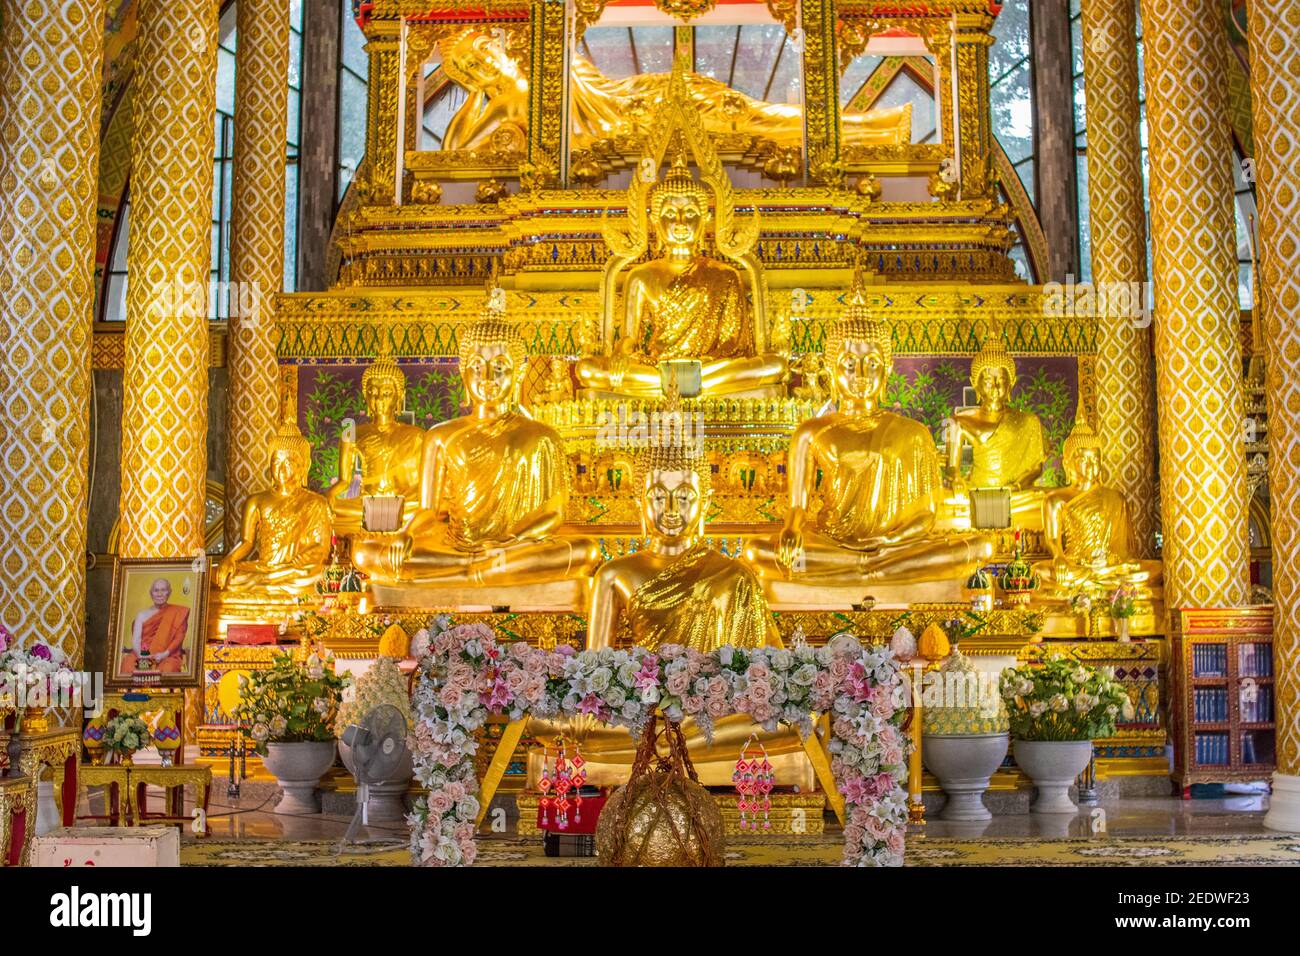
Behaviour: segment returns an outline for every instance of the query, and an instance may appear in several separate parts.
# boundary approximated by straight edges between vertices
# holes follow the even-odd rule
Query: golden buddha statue
[[[659,242],[660,256],[631,269],[626,278],[621,327],[615,329],[611,355],[584,358],[577,365],[578,380],[589,390],[637,398],[662,397],[661,361],[698,360],[701,364],[701,395],[718,396],[766,389],[768,395],[783,386],[788,374],[788,360],[778,354],[757,354],[755,331],[744,278],[735,267],[700,253],[699,246],[710,218],[710,190],[693,177],[680,151],[667,174],[649,193],[650,218]]]
[[[607,561],[595,574],[588,620],[588,649],[599,650],[617,643],[621,621],[634,645],[654,650],[671,643],[708,653],[724,645],[751,647],[781,644],[757,575],[742,561],[722,554],[703,541],[703,527],[711,499],[709,472],[701,449],[688,442],[650,447],[637,456],[636,486],[641,492],[641,520],[649,544],[637,552]],[[818,752],[815,739],[805,744],[792,729],[765,733],[742,715],[716,720],[710,741],[690,718],[681,726],[702,783],[713,785],[729,783],[739,749],[751,733],[757,733],[784,783],[812,784],[812,768],[802,754]],[[559,721],[529,720],[526,733],[544,739],[566,733],[579,739],[591,782],[622,780],[635,755],[636,742],[625,730],[597,725],[587,720]],[[829,774],[828,762],[819,769]]]
[[[890,583],[958,579],[992,557],[992,540],[973,534],[937,535],[933,529],[942,494],[940,462],[933,438],[923,424],[880,407],[893,365],[891,331],[886,324],[868,316],[859,285],[844,316],[831,327],[825,351],[838,410],[802,423],[792,437],[787,468],[791,504],[782,530],[776,538],[752,542],[746,556],[767,576],[781,576],[811,583],[848,586],[868,582]],[[815,492],[823,499],[810,528],[808,512]]]
[[[563,520],[567,496],[567,460],[561,436],[555,430],[524,415],[518,407],[518,392],[526,367],[525,347],[517,328],[489,309],[482,318],[460,333],[460,369],[471,413],[442,423],[427,432],[420,461],[419,508],[415,516],[396,534],[357,536],[352,557],[358,568],[381,582],[448,582],[530,584],[587,576],[600,560],[596,542],[581,537],[553,537]]]
[[[1101,440],[1086,422],[1079,419],[1063,446],[1063,465],[1070,485],[1046,493],[1043,503],[1044,538],[1052,559],[1040,563],[1034,568],[1046,587],[1051,587],[1059,597],[1068,598],[1072,592],[1091,588],[1107,590],[1122,586],[1134,589],[1141,596],[1150,597],[1150,589],[1162,582],[1162,562],[1137,559],[1127,503],[1121,493],[1101,483],[1103,449]]]
[[[444,72],[469,93],[466,100],[454,114],[443,137],[441,149],[486,149],[505,142],[520,148],[526,143],[529,103],[529,81],[508,49],[481,30],[473,27],[440,43]],[[570,114],[574,130],[571,147],[576,150],[589,149],[596,141],[646,135],[655,104],[661,101],[671,80],[668,73],[637,74],[623,79],[610,79],[584,57],[573,56],[570,69]],[[804,135],[803,109],[801,105],[767,102],[748,96],[711,77],[690,71],[686,76],[690,96],[698,108],[705,129],[713,135],[749,134],[785,148],[802,148]],[[843,142],[849,146],[895,146],[911,142],[912,130],[911,104],[869,111],[844,110],[841,120]]]
[[[272,487],[249,497],[243,506],[241,538],[219,563],[214,573],[214,586],[238,598],[259,597],[279,599],[309,594],[325,569],[331,546],[331,516],[327,498],[306,488],[312,448],[293,422],[284,422],[270,442]]]
[[[978,408],[954,412],[948,442],[948,466],[955,490],[1007,488],[1014,492],[1031,488],[1042,474],[1046,453],[1046,444],[1042,424],[1035,414],[1010,407],[1008,402],[1016,380],[1016,366],[997,334],[986,339],[981,350],[973,359],[970,379],[978,398]],[[960,473],[961,449],[968,444],[972,447],[973,467],[964,480]]]
[[[404,498],[403,516],[410,519],[418,507],[420,463],[425,431],[397,419],[405,409],[407,379],[386,348],[387,337],[384,333],[380,355],[362,375],[362,389],[369,422],[356,426],[352,435],[345,434],[340,444],[338,479],[325,493],[333,514],[334,528],[342,535],[362,530],[364,499],[369,496],[399,496]],[[344,497],[351,485],[358,465],[361,473],[360,494],[356,497]]]

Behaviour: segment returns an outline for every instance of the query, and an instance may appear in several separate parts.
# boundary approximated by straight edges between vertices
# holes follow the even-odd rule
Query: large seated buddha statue
[[[346,434],[340,443],[338,479],[325,493],[332,511],[335,530],[340,534],[350,534],[362,530],[365,498],[372,496],[390,496],[404,498],[403,515],[410,519],[418,506],[420,463],[425,431],[419,427],[401,422],[399,417],[405,409],[406,377],[385,347],[381,346],[379,358],[367,368],[362,378],[362,390],[369,422],[355,426],[354,434]],[[360,493],[354,497],[348,495],[359,467],[360,473]]]
[[[352,557],[358,568],[379,582],[438,582],[471,584],[532,584],[588,576],[599,561],[599,549],[592,539],[554,535],[563,521],[567,495],[567,461],[561,436],[552,428],[528,417],[518,407],[518,391],[526,366],[525,347],[517,328],[491,310],[460,334],[460,370],[471,413],[436,425],[423,436],[417,513],[398,533],[356,536]]]
[[[747,553],[765,577],[836,586],[958,580],[992,557],[993,542],[982,534],[936,534],[934,521],[943,495],[939,457],[932,435],[921,423],[880,407],[893,365],[890,327],[868,315],[859,287],[843,317],[830,328],[825,357],[832,374],[836,411],[804,422],[794,434],[788,455],[789,508],[783,529],[774,539],[757,539]],[[821,507],[810,517],[815,493],[821,496]]]
[[[703,529],[711,498],[709,470],[700,450],[688,442],[651,447],[638,455],[635,481],[640,493],[641,518],[648,545],[634,553],[607,561],[595,574],[589,611],[588,648],[596,651],[613,645],[624,635],[636,646],[654,650],[672,643],[708,653],[728,644],[738,647],[778,646],[780,641],[757,575],[741,560],[725,556],[703,540]],[[702,784],[729,784],[740,748],[755,731],[776,764],[779,784],[811,785],[813,770],[803,752],[816,753],[817,741],[805,744],[794,731],[761,732],[746,716],[735,716],[716,720],[711,742],[689,718],[681,725]],[[577,731],[592,783],[622,782],[635,756],[636,742],[624,729],[585,725]],[[528,734],[541,738],[575,731],[571,722],[529,721]]]
[[[655,399],[663,395],[660,363],[678,360],[700,361],[702,396],[739,395],[768,397],[781,392],[788,375],[788,359],[778,354],[759,354],[746,281],[734,266],[703,254],[699,247],[711,218],[709,188],[693,177],[680,151],[663,181],[655,185],[649,196],[650,220],[658,240],[659,256],[632,268],[626,278],[620,322],[614,329],[609,354],[581,359],[576,370],[581,385],[597,395]]]
[[[262,600],[279,601],[311,594],[328,561],[332,535],[330,509],[325,497],[306,488],[312,448],[293,422],[284,422],[270,442],[272,488],[250,495],[243,507],[240,538],[220,562],[214,572],[214,586],[236,601]]]
[[[1162,583],[1162,562],[1138,559],[1127,503],[1122,494],[1102,483],[1102,442],[1085,421],[1078,421],[1063,446],[1063,465],[1070,485],[1045,494],[1043,522],[1045,542],[1052,557],[1034,568],[1043,582],[1057,597],[1068,599],[1073,593],[1084,590],[1110,590],[1121,586],[1133,589],[1141,597],[1150,597],[1152,588]]]

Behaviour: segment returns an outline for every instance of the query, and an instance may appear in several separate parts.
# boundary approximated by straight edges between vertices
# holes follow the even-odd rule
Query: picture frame
[[[205,640],[209,582],[207,561],[192,559],[117,558],[114,565],[105,685],[109,690],[198,688],[201,678]]]

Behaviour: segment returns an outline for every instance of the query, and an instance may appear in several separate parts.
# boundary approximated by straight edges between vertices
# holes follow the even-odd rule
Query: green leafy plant
[[[241,701],[231,715],[239,722],[242,734],[252,740],[258,753],[265,756],[267,743],[329,741],[334,739],[334,725],[343,689],[351,684],[350,676],[335,674],[332,657],[324,662],[315,653],[300,664],[289,652],[274,655],[271,667],[239,678]]]
[[[1031,741],[1072,741],[1093,740],[1114,735],[1118,718],[1130,718],[1132,706],[1126,692],[1108,670],[1091,667],[1057,654],[1049,654],[1039,666],[1027,665],[1003,670],[1000,680],[1000,693],[1007,706],[1012,734],[1016,739]]]
[[[1111,595],[1109,605],[1110,616],[1115,620],[1132,618],[1136,613],[1136,605],[1134,595],[1130,589],[1123,587],[1119,587]]]

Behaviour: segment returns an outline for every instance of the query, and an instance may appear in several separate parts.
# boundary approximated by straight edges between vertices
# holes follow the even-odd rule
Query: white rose
[[[1049,705],[1053,711],[1058,713],[1066,711],[1069,705],[1068,701],[1064,695],[1059,693],[1050,698]]]
[[[1030,704],[1029,708],[1029,712],[1032,717],[1037,718],[1043,715],[1047,708],[1046,702],[1036,701]]]

